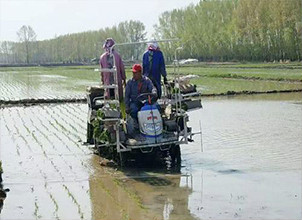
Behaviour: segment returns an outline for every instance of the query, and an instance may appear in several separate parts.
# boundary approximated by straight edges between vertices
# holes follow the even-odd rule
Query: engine
[[[141,134],[142,134],[149,137],[157,137],[161,135],[163,130],[163,124],[161,116],[159,111],[156,105],[144,105],[138,113],[138,119],[139,127]]]

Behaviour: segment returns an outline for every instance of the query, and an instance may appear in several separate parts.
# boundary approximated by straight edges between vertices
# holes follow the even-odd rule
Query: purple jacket
[[[114,56],[115,60],[115,63],[117,71],[117,75],[118,87],[120,101],[123,97],[123,93],[122,80],[126,80],[124,65],[122,61],[121,57],[114,49],[112,52]],[[108,72],[101,72],[102,83],[105,85],[109,85],[113,83],[113,77],[112,73]],[[111,68],[113,67],[108,64],[107,56],[110,53],[106,52],[100,56],[100,68]],[[109,95],[107,90],[105,94],[108,98]]]

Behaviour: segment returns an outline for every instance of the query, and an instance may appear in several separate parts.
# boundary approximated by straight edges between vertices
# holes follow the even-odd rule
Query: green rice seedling
[[[79,116],[81,112],[77,111],[80,109],[78,108],[74,108],[74,105],[68,105],[67,108],[65,104],[64,106],[67,114],[71,116],[73,117],[71,118],[76,118],[79,122],[81,124],[85,124],[86,122],[86,120],[82,119],[85,117],[81,117]],[[82,127],[85,129],[87,129],[84,126]],[[78,105],[77,107],[79,107]],[[86,115],[85,116],[86,118]]]
[[[74,142],[74,137],[73,139],[69,136],[71,136],[70,134],[75,137],[75,139],[79,140],[82,138],[77,135],[73,133],[70,133],[69,130],[66,129],[64,125],[62,125],[52,114],[51,117],[56,123],[60,128],[61,128],[63,129],[59,131],[63,133],[63,131],[69,134],[65,136],[69,137],[67,138],[69,139],[76,144],[77,147],[78,145],[78,144],[75,140]]]
[[[47,180],[47,176],[45,172],[44,172],[40,169],[39,171],[41,175],[44,179],[46,181]]]
[[[66,125],[64,126],[61,124],[60,122],[61,127],[65,127],[63,128],[66,130],[67,130],[66,128],[67,124],[71,129],[71,130],[75,131],[70,134],[73,135],[76,139],[80,140],[81,138],[81,137],[77,135],[78,131],[79,130],[75,127],[69,122],[59,114],[60,115],[56,115],[56,117],[57,117]],[[69,131],[70,133],[70,130]]]
[[[63,185],[64,189],[67,191],[68,195],[76,205],[78,209],[78,214],[79,214],[81,219],[84,219],[84,214],[81,210],[80,204],[79,204],[73,195],[70,191],[68,187],[64,184]]]
[[[62,134],[66,137],[77,146],[77,143],[67,134],[65,134],[67,133],[60,130],[50,121],[49,120],[50,125],[54,128],[59,132],[60,132],[60,135],[62,135]],[[69,147],[62,139],[62,138],[55,133],[53,133],[56,137],[57,138],[63,143],[70,152],[72,151]]]
[[[48,142],[52,147],[53,149],[57,150],[57,149],[53,143],[54,142],[50,141],[49,136],[49,134],[45,134],[45,133],[41,131],[42,130],[35,125],[38,124],[32,121],[34,120],[30,119],[31,122],[33,127],[34,127],[34,129],[40,133]],[[42,127],[45,127],[44,123],[38,118],[39,122],[40,120],[40,125],[42,125]]]
[[[20,148],[19,144],[16,144],[16,151],[18,156],[20,156]]]
[[[123,214],[122,215],[122,219],[125,220],[129,220],[130,218],[129,219],[129,214],[124,211],[126,210],[122,210]]]
[[[80,130],[84,130],[87,128],[84,126],[86,123],[86,121],[79,117],[78,114],[74,114],[74,111],[71,111],[71,105],[65,106],[65,104],[63,108],[64,110],[65,111],[61,111],[63,115],[70,119],[73,123],[73,124],[77,124],[80,128],[83,128]]]
[[[20,138],[24,141],[25,144],[32,153],[32,150],[27,140],[27,138],[26,138],[21,134]]]
[[[55,213],[57,217],[57,213],[59,209],[58,203],[57,202],[51,193],[49,193],[50,198],[54,204],[55,208],[55,209],[54,213],[55,211],[54,215]]]
[[[37,200],[37,198],[35,198],[35,205],[34,203],[35,207],[34,216],[37,218],[35,219],[39,219],[43,216],[39,215],[39,208]]]

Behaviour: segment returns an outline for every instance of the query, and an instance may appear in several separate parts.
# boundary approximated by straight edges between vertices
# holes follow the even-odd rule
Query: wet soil
[[[3,187],[10,189],[5,200],[1,214],[1,219],[212,219],[301,219],[301,172],[302,120],[301,116],[302,104],[302,93],[291,94],[277,94],[205,98],[203,102],[203,109],[189,112],[190,124],[196,132],[199,128],[199,119],[202,127],[202,138],[194,136],[195,142],[181,147],[182,161],[180,170],[173,170],[166,166],[151,167],[145,166],[119,169],[100,165],[100,159],[90,147],[81,143],[85,140],[87,104],[55,104],[20,107],[1,108],[0,141],[2,166],[4,171],[3,176]]]

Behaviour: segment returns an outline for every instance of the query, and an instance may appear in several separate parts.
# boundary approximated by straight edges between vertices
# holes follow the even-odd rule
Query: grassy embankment
[[[298,63],[284,64],[252,63],[250,64],[201,64],[185,66],[181,67],[179,72],[184,75],[191,74],[199,76],[198,78],[192,79],[191,82],[198,85],[198,89],[202,91],[203,94],[216,94],[227,93],[232,94],[232,92],[241,92],[245,91],[252,92],[281,91],[290,90],[302,90],[302,64]],[[167,68],[169,76],[173,75],[174,69],[172,67]]]
[[[180,67],[179,72],[182,75],[197,75],[198,77],[191,80],[192,83],[197,84],[198,88],[204,95],[217,94],[231,94],[234,92],[260,92],[281,91],[302,90],[302,63],[294,62],[289,64],[259,63],[249,63],[245,64],[241,63],[201,63],[190,65],[185,65]],[[174,75],[174,66],[167,66],[168,77],[172,79]],[[128,78],[131,77],[131,72],[129,67],[127,73]]]

